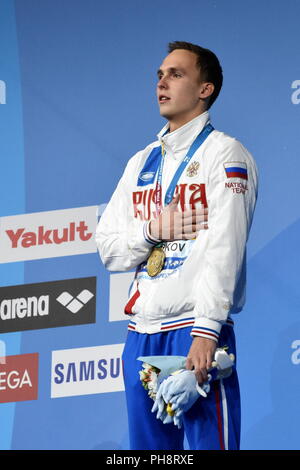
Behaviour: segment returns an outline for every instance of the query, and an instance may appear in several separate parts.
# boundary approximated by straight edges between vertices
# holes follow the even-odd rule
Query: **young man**
[[[152,402],[141,385],[138,373],[142,365],[136,357],[148,355],[181,355],[187,357],[186,368],[194,371],[199,384],[205,382],[216,348],[227,345],[230,352],[236,355],[232,315],[241,311],[245,297],[245,272],[246,245],[255,206],[257,191],[257,175],[255,163],[247,150],[235,139],[214,129],[210,123],[208,110],[219,94],[222,84],[222,69],[214,53],[199,46],[184,42],[169,43],[169,53],[158,70],[157,96],[160,113],[168,122],[158,135],[158,139],[130,159],[123,175],[98,225],[96,239],[102,261],[110,271],[124,271],[136,268],[136,274],[125,311],[130,317],[127,339],[123,355],[131,449],[183,449],[183,438],[185,432],[191,449],[238,449],[240,437],[240,399],[236,369],[229,378],[215,381],[207,398],[200,397],[184,415],[182,429],[178,429],[172,424],[164,424],[151,413]]]

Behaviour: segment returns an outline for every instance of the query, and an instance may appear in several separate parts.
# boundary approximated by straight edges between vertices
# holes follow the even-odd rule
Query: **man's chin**
[[[166,110],[160,108],[160,115],[164,118],[168,120],[171,118],[172,114]]]

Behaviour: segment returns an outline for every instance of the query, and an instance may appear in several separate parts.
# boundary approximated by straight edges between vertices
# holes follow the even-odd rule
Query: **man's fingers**
[[[174,211],[177,209],[178,204],[180,196],[178,193],[176,196],[174,196],[172,200],[168,206],[167,206],[169,210]]]
[[[200,361],[202,362],[196,361],[193,362],[191,358],[187,358],[186,365],[186,369],[193,370],[195,374],[197,381],[200,385],[207,381],[208,379],[208,369],[211,368],[212,358],[210,353],[207,353],[206,358]]]
[[[216,348],[216,342],[210,339],[201,337],[195,337],[190,348],[187,358],[187,362],[190,366],[191,362],[193,364],[196,378],[199,384],[201,384],[208,381],[208,371],[207,369],[211,367],[212,359],[214,355]]]
[[[183,217],[196,217],[207,218],[208,216],[208,209],[203,209],[203,208],[201,209],[188,209],[182,212]]]
[[[185,224],[194,224],[206,222],[208,221],[208,214],[199,214],[198,212],[190,211],[187,213],[183,212],[179,213],[181,212],[176,213],[176,218],[177,216],[178,220],[182,219],[182,223]]]
[[[206,213],[200,214],[197,211],[193,210],[186,213],[178,213],[176,218],[174,222],[175,222],[174,229],[174,234],[177,234],[179,237],[181,234],[185,237],[182,239],[188,239],[195,238],[200,230],[207,229],[208,227],[207,223],[208,217]]]
[[[193,363],[191,358],[187,357],[185,366],[187,370],[192,370],[193,368]]]
[[[189,240],[197,238],[198,235],[200,231],[208,229],[208,225],[206,223],[205,225],[197,226],[195,230],[193,226],[189,231],[185,229],[184,233],[178,234],[178,239],[185,240]]]
[[[208,379],[206,366],[202,366],[200,367],[195,367],[195,375],[197,380],[199,384],[201,384],[207,381]]]
[[[178,193],[167,207],[166,206],[158,218],[150,222],[149,227],[149,233],[155,238],[159,240],[171,241],[174,240],[189,240],[197,237],[200,230],[204,230],[208,228],[207,222],[208,220],[208,211],[206,208],[196,209],[188,209],[182,212],[178,211],[178,205],[180,197]]]
[[[208,370],[212,367],[212,363],[213,359],[212,355],[210,351],[208,351],[207,356],[207,370]]]
[[[206,363],[195,361],[193,362],[192,358],[187,357],[186,364],[186,369],[190,370],[194,370],[195,375],[198,382],[200,384],[206,381],[207,381],[207,376]]]

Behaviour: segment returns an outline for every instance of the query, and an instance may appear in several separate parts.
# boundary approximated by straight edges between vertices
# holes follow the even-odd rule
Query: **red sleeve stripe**
[[[217,333],[209,332],[200,328],[193,328],[190,335],[197,336],[207,337],[211,339],[216,339],[218,342],[219,336]]]
[[[126,305],[124,309],[124,313],[127,314],[133,314],[132,309],[136,301],[140,295],[140,293],[138,289],[137,290],[133,296],[130,299]]]
[[[234,171],[226,171],[227,177],[229,178],[233,177],[237,177],[245,180],[248,180],[248,175],[240,172]]]
[[[186,322],[177,322],[173,324],[167,326],[163,326],[161,327],[161,331],[169,330],[189,325],[193,325],[194,324],[194,320]]]

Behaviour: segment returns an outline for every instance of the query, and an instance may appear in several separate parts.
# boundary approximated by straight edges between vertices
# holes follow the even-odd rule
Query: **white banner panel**
[[[122,355],[124,344],[113,344],[109,345],[83,348],[52,351],[51,394],[51,398],[83,395],[98,394],[110,392],[123,391],[124,389],[121,354]]]
[[[26,214],[0,218],[0,263],[39,259],[82,254],[92,253],[97,251],[96,244],[94,238],[97,222],[97,214],[98,206],[90,206],[84,207]]]
[[[129,320],[129,316],[124,313],[124,308],[128,300],[129,290],[134,278],[134,272],[126,272],[124,273],[110,274],[110,279],[109,302],[109,321],[120,321]]]

